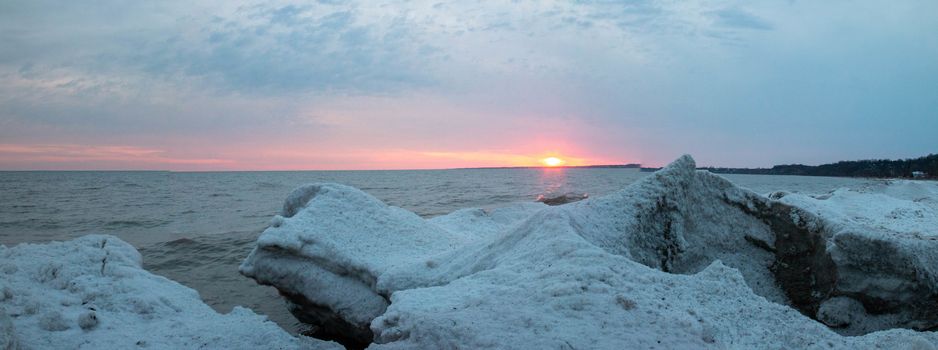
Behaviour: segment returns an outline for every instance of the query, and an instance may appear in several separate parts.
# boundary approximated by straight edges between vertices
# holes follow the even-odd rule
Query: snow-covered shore
[[[219,314],[202,302],[196,291],[141,269],[141,256],[133,247],[113,236],[89,235],[71,241],[40,244],[22,244],[9,248],[0,245],[0,349],[131,349],[135,348],[172,349],[343,349],[339,345],[305,337],[293,337],[273,323],[245,308],[236,308],[228,314]]]
[[[319,335],[373,348],[872,348],[879,347],[929,349],[938,344],[938,333],[912,331],[938,326],[938,285],[935,281],[938,244],[934,237],[938,222],[933,199],[901,197],[902,186],[936,186],[906,181],[876,192],[900,201],[889,207],[875,206],[859,216],[873,217],[888,209],[894,215],[911,215],[916,234],[876,227],[872,230],[826,211],[845,207],[844,203],[799,195],[774,194],[774,200],[737,187],[721,177],[696,170],[692,158],[685,156],[666,168],[618,192],[562,206],[520,205],[488,211],[464,210],[427,221],[400,208],[391,207],[354,188],[331,184],[312,185],[295,190],[240,268],[243,274],[278,288],[292,304],[296,317],[321,326]],[[849,337],[834,331],[868,335]]]

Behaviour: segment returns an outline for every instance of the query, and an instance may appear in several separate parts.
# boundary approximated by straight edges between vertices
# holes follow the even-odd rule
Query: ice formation
[[[241,266],[241,272],[265,284],[275,285],[291,303],[291,311],[302,321],[320,326],[319,336],[338,339],[351,344],[369,344],[373,337],[369,325],[372,320],[384,313],[388,305],[388,293],[376,290],[378,278],[394,266],[431,265],[436,264],[428,256],[454,250],[476,241],[493,237],[510,225],[546,206],[538,203],[530,203],[489,211],[479,209],[461,210],[447,216],[428,221],[404,209],[388,206],[375,198],[351,187],[333,184],[303,186],[293,192],[285,202],[282,214],[273,218],[270,227],[258,240],[258,246]],[[447,230],[442,227],[453,227],[457,229]]]
[[[141,348],[164,349],[342,349],[340,345],[304,337],[293,337],[271,322],[247,309],[238,307],[228,314],[219,314],[202,302],[196,291],[142,269],[140,255],[133,247],[113,236],[91,235],[70,241],[41,244],[21,244],[10,248],[0,245],[0,349],[126,349]]]
[[[909,181],[883,181],[866,187],[854,189],[839,189],[828,194],[816,196],[778,193],[772,195],[781,202],[801,208],[821,218],[831,235],[827,241],[827,251],[836,267],[835,285],[830,294],[837,295],[822,305],[825,313],[817,318],[832,326],[839,327],[846,334],[860,334],[875,330],[896,327],[938,330],[938,186],[933,182]],[[853,322],[844,322],[831,315],[849,315]]]
[[[547,205],[561,205],[587,199],[589,194],[569,193],[564,194],[556,195],[539,195],[536,199],[537,202],[543,203]]]
[[[738,187],[719,176],[696,170],[693,160],[686,155],[660,171],[616,193],[559,206],[524,204],[488,211],[471,208],[429,220],[384,203],[356,189],[336,184],[311,185],[295,190],[242,265],[241,272],[263,284],[274,285],[289,300],[298,319],[320,326],[317,336],[378,349],[441,348],[864,348],[935,349],[938,333],[924,331],[936,327],[936,235],[935,183],[900,183],[925,189],[903,189],[888,185],[871,191],[895,199],[888,208],[863,206],[868,199],[836,192],[825,199],[775,193],[770,199]],[[847,338],[813,319],[819,319],[845,333],[868,334]],[[911,217],[906,230],[890,217]]]

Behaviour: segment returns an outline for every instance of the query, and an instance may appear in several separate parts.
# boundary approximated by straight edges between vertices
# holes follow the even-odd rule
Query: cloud
[[[691,36],[711,25],[696,18],[707,9],[692,9],[656,1],[603,2],[596,1],[567,4],[525,3],[468,3],[439,6],[392,2],[310,3],[258,3],[235,6],[214,4],[197,6],[184,2],[143,4],[109,3],[98,5],[109,10],[97,12],[77,5],[62,6],[42,1],[31,4],[8,5],[6,15],[0,15],[9,24],[0,26],[0,34],[10,44],[0,52],[0,61],[21,72],[71,70],[97,76],[135,77],[147,84],[153,81],[171,84],[199,84],[223,93],[276,94],[302,92],[367,94],[392,94],[402,90],[437,88],[468,77],[449,75],[454,71],[467,75],[498,74],[506,69],[553,74],[550,70],[570,70],[563,62],[577,59],[562,48],[566,45],[582,46],[578,32],[614,43],[624,37],[628,40],[614,45],[633,45],[662,34]],[[765,22],[738,8],[714,12],[719,26],[766,29]]]
[[[148,2],[103,1],[92,4],[38,0],[0,3],[0,138],[5,144],[95,146],[120,145],[165,151],[172,159],[231,159],[224,167],[329,167],[394,167],[370,155],[394,149],[438,166],[482,152],[509,163],[513,154],[532,158],[552,148],[572,157],[660,163],[690,150],[716,165],[770,165],[783,162],[816,162],[869,156],[913,156],[934,149],[930,136],[938,131],[938,91],[938,42],[928,35],[936,30],[937,2],[921,0],[885,5],[875,1],[827,2],[659,1],[655,0],[550,2],[503,1],[430,3],[387,1],[251,2],[247,3],[174,1]],[[443,159],[420,151],[464,156]]]
[[[42,144],[34,145],[12,144],[0,144],[0,167],[7,169],[25,169],[48,168],[55,169],[62,165],[78,168],[100,169],[100,164],[108,164],[111,169],[139,169],[143,168],[164,169],[168,167],[181,167],[191,168],[223,166],[234,162],[224,159],[215,159],[181,158],[169,156],[162,150],[120,145],[95,146],[68,144]]]
[[[717,23],[722,26],[731,27],[760,30],[770,30],[774,28],[770,23],[759,17],[737,8],[730,8],[712,12],[715,18]]]
[[[375,20],[357,9],[325,5],[247,5],[231,9],[215,8],[213,14],[185,7],[182,3],[166,3],[154,12],[171,14],[170,18],[152,17],[140,12],[159,5],[117,6],[128,12],[126,16],[138,17],[142,22],[128,23],[92,14],[90,18],[62,18],[62,22],[39,27],[15,20],[16,17],[33,17],[38,23],[52,22],[52,11],[83,12],[73,8],[59,9],[52,5],[12,6],[1,18],[10,20],[7,25],[0,25],[0,37],[8,38],[10,43],[0,54],[0,61],[19,71],[73,70],[98,76],[132,76],[148,81],[164,81],[170,84],[182,84],[200,80],[204,86],[224,92],[241,92],[266,94],[303,91],[381,93],[433,83],[427,71],[427,62],[437,52],[433,47],[423,45],[403,12],[388,11],[387,19]]]
[[[140,57],[150,71],[162,75],[181,74],[203,78],[219,87],[239,91],[270,93],[297,91],[314,91],[366,93],[379,93],[432,84],[432,78],[425,69],[435,50],[425,46],[413,45],[421,40],[411,29],[404,15],[391,13],[388,21],[370,22],[359,13],[344,9],[337,10],[287,5],[280,7],[251,6],[240,9],[234,16],[206,25],[191,36],[180,36],[153,46],[146,47]]]

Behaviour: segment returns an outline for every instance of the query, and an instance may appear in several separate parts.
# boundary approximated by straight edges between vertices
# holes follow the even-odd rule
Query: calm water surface
[[[518,201],[532,201],[540,195],[556,195],[571,192],[597,196],[617,190],[649,174],[633,169],[533,169],[475,169],[408,171],[221,172],[215,173],[137,172],[0,172],[0,243],[9,246],[22,243],[69,239],[92,233],[104,233],[118,236],[140,249],[147,269],[198,290],[205,301],[221,312],[228,312],[234,305],[243,305],[269,317],[289,331],[296,333],[302,327],[288,314],[274,288],[260,286],[238,274],[237,267],[250,250],[254,240],[281,206],[282,201],[293,188],[312,182],[335,182],[354,186],[392,205],[407,209],[427,218],[468,207],[495,207]],[[841,187],[861,186],[870,180],[840,178],[751,175],[724,175],[735,183],[763,194],[778,190],[793,192],[822,193]]]

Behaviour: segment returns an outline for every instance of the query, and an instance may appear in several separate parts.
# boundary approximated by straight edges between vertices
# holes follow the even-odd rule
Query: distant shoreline
[[[706,170],[715,174],[728,175],[755,175],[778,176],[800,176],[823,177],[849,178],[866,179],[895,180],[911,180],[934,181],[938,181],[938,177],[932,176],[918,178],[906,177],[862,176],[836,175],[804,174],[795,174],[775,173],[759,172],[759,170],[763,170],[767,168],[724,168],[702,167],[696,170]],[[659,170],[662,168],[652,168],[644,167],[639,170],[642,172],[654,172]]]
[[[863,178],[901,179],[938,180],[938,154],[930,154],[930,155],[912,159],[889,160],[889,159],[845,161],[814,166],[798,164],[778,165],[768,168],[736,168],[714,167],[701,167],[697,170],[705,170],[719,174],[777,175],[815,176]],[[643,167],[640,171],[647,172],[656,171],[661,168],[649,168]]]

